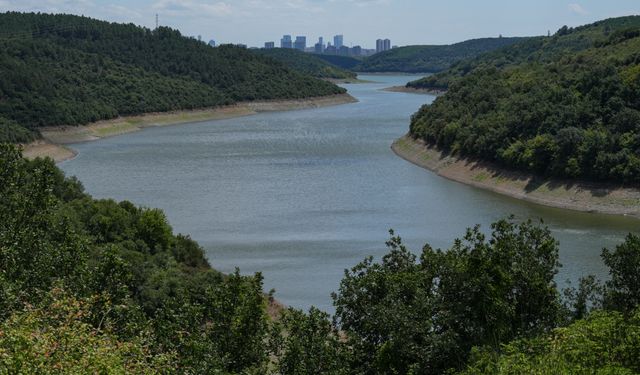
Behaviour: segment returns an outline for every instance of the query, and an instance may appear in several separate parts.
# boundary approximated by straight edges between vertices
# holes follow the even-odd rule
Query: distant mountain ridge
[[[453,63],[513,44],[527,38],[515,37],[501,37],[497,38],[482,38],[469,40],[449,45],[421,45],[401,47],[378,53],[366,59],[352,69],[361,72],[380,72],[431,73],[442,71],[449,68]]]
[[[178,31],[163,27],[152,30],[129,24],[118,24],[77,16],[9,12],[0,15],[0,130],[0,141],[26,142],[34,138],[38,127],[56,125],[75,125],[127,115],[218,106],[243,101],[305,98],[345,93],[344,89],[327,82],[299,73],[272,59],[252,53],[244,48],[229,46],[213,48],[193,39],[184,37]]]

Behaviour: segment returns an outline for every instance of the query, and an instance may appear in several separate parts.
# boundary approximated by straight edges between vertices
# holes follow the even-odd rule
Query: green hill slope
[[[405,72],[410,73],[437,72],[447,69],[455,62],[510,45],[519,41],[524,38],[480,38],[449,45],[439,45],[409,46],[397,48],[376,54],[366,59],[354,69],[363,72]]]
[[[636,22],[633,18],[623,17],[621,18],[611,19],[571,30],[563,27],[554,37],[538,37],[528,38],[506,47],[471,58],[459,61],[443,72],[408,83],[407,87],[442,90],[447,88],[450,83],[481,66],[501,68],[506,66],[534,60],[549,62],[563,54],[582,51],[591,47],[596,41],[601,40],[603,35],[617,29],[635,26]]]
[[[575,178],[638,184],[640,178],[640,17],[625,17],[603,21],[574,29],[562,28],[554,37],[526,41],[476,60],[468,65],[469,72],[461,74],[456,66],[448,75],[452,78],[447,94],[439,98],[431,105],[425,106],[412,118],[411,134],[439,147],[461,155],[497,162],[507,167],[552,177]]]
[[[348,56],[333,55],[321,54],[313,54],[317,57],[333,65],[341,68],[347,70],[353,71],[362,61],[362,59]]]
[[[183,37],[175,30],[163,28],[154,31],[132,25],[110,23],[79,16],[12,13],[0,14],[0,98],[0,133],[4,138],[0,140],[25,141],[32,136],[16,129],[27,128],[32,133],[42,126],[69,124],[73,125],[125,115],[216,106],[242,101],[277,99],[295,99],[344,93],[346,91],[330,83],[301,74],[269,58],[254,54],[243,48],[228,46],[213,48],[195,40]]]
[[[300,73],[312,76],[318,78],[341,79],[348,79],[357,77],[355,73],[338,67],[318,57],[314,54],[305,53],[294,49],[274,48],[272,49],[266,49],[254,50],[255,53],[272,58],[281,62],[290,68]]]

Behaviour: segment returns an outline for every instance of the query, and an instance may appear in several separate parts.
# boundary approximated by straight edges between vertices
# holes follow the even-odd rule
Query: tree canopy
[[[353,69],[360,72],[397,72],[414,73],[437,72],[447,69],[453,64],[460,60],[473,57],[483,53],[513,44],[526,38],[507,37],[502,38],[480,38],[449,45],[421,45],[401,47],[378,53],[365,59]]]
[[[495,162],[503,166],[548,177],[595,180],[617,183],[640,183],[640,141],[638,130],[640,123],[640,17],[633,16],[607,20],[574,29],[562,28],[554,36],[524,41],[477,59],[458,64],[448,72],[410,84],[414,87],[447,88],[447,93],[419,110],[412,118],[410,130],[411,135],[460,156]]]
[[[217,106],[242,101],[303,98],[344,93],[344,89],[295,71],[272,59],[251,53],[248,49],[229,45],[213,48],[192,38],[183,37],[178,31],[165,27],[152,30],[129,24],[117,24],[71,15],[57,15],[9,12],[0,14],[0,116],[0,141],[28,141],[39,126],[76,125],[126,115]]]

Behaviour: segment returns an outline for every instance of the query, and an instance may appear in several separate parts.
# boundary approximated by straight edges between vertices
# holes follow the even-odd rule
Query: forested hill
[[[349,56],[336,55],[320,54],[313,54],[317,57],[334,65],[343,69],[351,71],[355,71],[356,67],[362,62],[362,58],[357,58]]]
[[[294,49],[276,48],[271,49],[265,49],[253,50],[253,52],[270,57],[281,62],[290,68],[303,74],[309,75],[317,78],[342,79],[353,79],[357,77],[355,73],[338,67],[318,57],[318,55],[306,53]]]
[[[231,46],[212,48],[199,41],[184,37],[178,31],[163,27],[153,31],[130,24],[115,24],[78,16],[16,13],[0,13],[0,119],[0,141],[27,141],[38,127],[65,124],[74,125],[126,115],[223,105],[241,101],[304,98],[342,93],[346,91],[330,83],[301,74],[272,59],[254,54],[243,48]]]
[[[404,72],[409,73],[438,72],[448,68],[457,61],[476,56],[483,53],[504,47],[520,41],[525,38],[505,37],[499,38],[487,38],[475,39],[449,45],[439,45],[409,46],[396,48],[376,54],[364,60],[364,61],[354,69],[361,72]]]
[[[534,37],[525,39],[506,47],[471,58],[458,61],[446,70],[425,78],[407,83],[407,87],[442,90],[447,88],[450,83],[464,76],[480,66],[502,68],[508,65],[516,65],[530,60],[550,62],[557,59],[561,56],[579,52],[593,47],[596,42],[601,41],[606,34],[613,31],[636,26],[638,21],[633,17],[622,17],[620,18],[610,19],[574,29],[564,27],[551,37]]]
[[[636,184],[640,182],[640,17],[634,16],[606,20],[574,29],[564,27],[551,37],[526,41],[456,67],[446,74],[452,77],[448,92],[431,105],[425,106],[412,118],[411,134],[443,149],[462,155],[496,162],[504,166],[551,177],[574,178]]]

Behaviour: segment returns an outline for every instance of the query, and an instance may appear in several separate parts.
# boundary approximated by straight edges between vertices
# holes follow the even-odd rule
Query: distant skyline
[[[186,36],[201,35],[204,42],[213,39],[218,43],[239,43],[259,47],[270,41],[278,42],[283,34],[307,36],[307,40],[316,40],[321,35],[327,40],[338,34],[344,35],[344,44],[348,46],[360,45],[364,48],[375,48],[376,39],[391,39],[392,45],[433,44],[448,44],[481,37],[546,35],[547,31],[554,32],[563,25],[576,26],[611,17],[640,14],[640,0],[587,0],[575,1],[549,0],[527,1],[505,0],[466,1],[460,0],[441,1],[417,0],[201,0],[0,0],[0,11],[24,11],[77,14],[114,22],[129,22],[151,28],[155,27],[155,13],[159,14],[160,24],[178,29]]]

